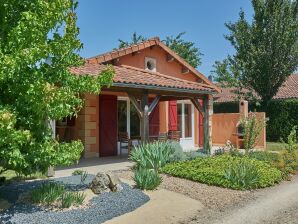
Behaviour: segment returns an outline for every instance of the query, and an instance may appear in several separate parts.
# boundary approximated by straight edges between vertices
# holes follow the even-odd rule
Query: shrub
[[[232,165],[236,166],[239,165],[240,161],[250,164],[255,167],[257,173],[259,177],[257,182],[253,188],[260,188],[264,187],[271,186],[280,181],[282,178],[281,172],[277,169],[272,167],[268,164],[264,162],[249,158],[246,156],[242,157],[244,158],[227,155],[221,155],[219,156],[203,158],[197,158],[196,160],[167,164],[163,169],[162,167],[162,172],[175,176],[192,180],[210,185],[220,186],[235,189],[244,189],[243,185],[235,183],[225,177],[225,171],[229,169]]]
[[[86,196],[85,195],[84,193],[74,192],[67,192],[62,196],[61,201],[61,207],[64,208],[68,208],[73,205],[79,205],[83,204],[84,201]]]
[[[72,173],[73,176],[80,175],[81,175],[85,172],[83,170],[77,169],[78,170],[74,170]]]
[[[193,151],[187,151],[189,152],[184,152],[184,153],[186,160],[193,160],[199,157],[204,157],[202,158],[207,157],[210,155],[206,154],[202,153],[203,152]]]
[[[171,155],[169,157],[169,162],[185,161],[187,158],[187,157],[183,151],[183,150],[179,142],[175,141],[173,141],[172,143],[171,141],[172,150]]]
[[[142,168],[153,169],[157,171],[162,167],[168,162],[170,161],[170,155],[174,152],[174,148],[171,142],[161,142],[157,141],[153,143],[144,144],[137,147],[131,152],[130,159],[136,163],[136,168]]]
[[[64,186],[53,182],[49,182],[51,183],[47,183],[40,185],[42,186],[36,189],[31,192],[31,198],[34,203],[39,203],[49,205],[53,204],[56,201],[61,198],[64,193],[65,193],[65,189]]]
[[[81,205],[84,201],[85,197],[86,197],[84,193],[76,192],[70,192],[66,191],[64,186],[60,184],[53,182],[48,182],[50,183],[45,183],[40,186],[40,187],[36,189],[31,192],[31,198],[34,203],[38,203],[43,204],[49,206],[58,206],[58,205],[62,208],[68,208],[73,205]]]
[[[134,180],[138,188],[144,190],[144,189],[149,190],[153,190],[157,188],[160,184],[161,182],[161,178],[158,173],[154,170],[152,169],[148,169],[140,168],[136,170],[134,174]]]
[[[247,189],[254,188],[256,187],[259,180],[259,174],[254,164],[252,164],[244,160],[243,160],[238,163],[233,163],[229,168],[225,170],[225,178],[231,182],[232,184],[241,189]]]
[[[248,117],[241,118],[240,122],[242,127],[243,127],[243,141],[245,152],[247,155],[251,149],[253,149],[256,144],[261,132],[264,127],[266,123],[266,121],[262,119],[257,119],[256,115],[252,113],[251,112],[248,116]]]

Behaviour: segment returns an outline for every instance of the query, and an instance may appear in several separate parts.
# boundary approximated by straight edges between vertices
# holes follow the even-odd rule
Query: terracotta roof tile
[[[150,87],[154,86],[185,90],[192,90],[195,92],[208,92],[213,93],[217,91],[213,87],[206,84],[198,83],[185,80],[166,75],[160,73],[147,71],[145,70],[132,67],[128,66],[113,66],[114,70],[115,70],[115,74],[113,78],[113,83],[132,84],[146,85],[146,86]],[[74,74],[79,75],[83,75],[87,74],[92,75],[97,75],[107,67],[102,64],[86,64],[80,67],[72,68],[69,70]]]
[[[131,45],[127,47],[118,49],[113,51],[102,54],[92,57],[86,59],[87,64],[88,63],[94,63],[94,58],[98,59],[97,60],[97,63],[104,63],[112,60],[121,56],[123,56],[131,53],[136,52],[155,45],[160,47],[165,50],[168,54],[172,55],[180,64],[188,69],[195,75],[211,86],[218,92],[221,90],[209,80],[201,73],[194,68],[177,54],[163,43],[158,37],[155,37],[144,41],[137,44]]]
[[[280,88],[276,95],[273,98],[273,100],[290,99],[298,99],[298,74],[294,74],[290,76],[289,77]],[[222,86],[222,92],[219,93],[215,95],[215,102],[231,102],[236,101],[238,96],[235,92],[235,88],[223,88]],[[248,90],[244,90],[244,92],[248,92]]]

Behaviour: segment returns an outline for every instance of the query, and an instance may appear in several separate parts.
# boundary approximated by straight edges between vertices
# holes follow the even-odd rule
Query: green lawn
[[[284,150],[286,146],[286,143],[276,142],[267,142],[266,145],[266,150],[271,151],[277,151]]]
[[[16,181],[28,180],[33,179],[43,179],[48,178],[45,175],[40,172],[38,172],[34,174],[27,176],[18,176],[15,171],[9,170],[7,171],[3,172],[5,173],[0,174],[0,178],[3,177],[5,177],[5,182]],[[1,171],[1,166],[0,169]]]

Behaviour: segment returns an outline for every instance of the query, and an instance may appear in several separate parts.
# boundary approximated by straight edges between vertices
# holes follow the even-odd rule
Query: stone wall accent
[[[85,94],[82,96],[85,101],[83,109],[80,111],[77,119],[77,123],[78,137],[83,142],[84,146],[84,157],[87,158],[94,157],[98,157],[99,155],[99,132],[98,128],[99,122],[99,115],[98,111],[99,107],[99,100],[98,95],[90,94]]]

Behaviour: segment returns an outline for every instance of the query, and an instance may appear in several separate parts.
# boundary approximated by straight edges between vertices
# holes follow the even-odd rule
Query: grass
[[[15,171],[9,170],[8,170],[0,174],[0,178],[3,177],[5,178],[5,182],[20,181],[24,180],[37,179],[45,179],[48,177],[40,172],[37,172],[31,175],[27,176],[22,176],[18,175]],[[1,166],[0,169],[1,171]]]
[[[276,142],[267,142],[266,145],[266,150],[269,151],[280,151],[285,149],[287,144],[286,143]]]

